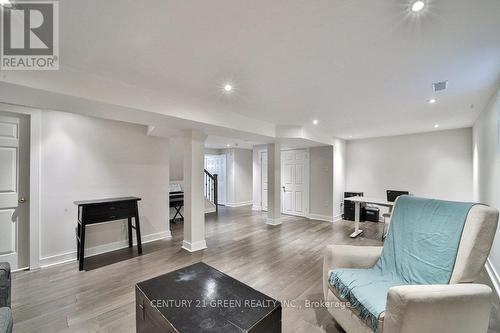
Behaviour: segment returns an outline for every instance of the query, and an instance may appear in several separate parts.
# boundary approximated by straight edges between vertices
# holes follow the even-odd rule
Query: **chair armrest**
[[[373,267],[381,255],[382,247],[374,246],[361,246],[339,245],[331,245],[326,247],[324,252],[323,273],[323,288],[325,299],[329,288],[328,283],[329,276],[328,275],[329,271],[333,269],[344,268],[369,268]]]
[[[488,286],[479,284],[453,284],[449,285],[418,285],[398,286],[389,289],[384,322],[384,333],[414,333],[429,332],[452,333],[486,333],[488,329],[491,306],[491,297],[492,291]]]
[[[0,265],[0,307],[11,307],[11,272],[9,263],[1,262]]]

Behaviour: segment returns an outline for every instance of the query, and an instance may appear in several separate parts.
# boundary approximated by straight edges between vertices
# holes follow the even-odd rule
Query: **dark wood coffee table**
[[[282,323],[281,314],[281,303],[232,278],[208,265],[200,262],[137,284],[136,289],[136,323],[137,333],[150,332],[177,332],[184,333],[215,332],[281,332]]]

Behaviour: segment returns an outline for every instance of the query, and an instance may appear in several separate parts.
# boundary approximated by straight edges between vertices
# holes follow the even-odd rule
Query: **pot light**
[[[431,99],[430,100],[429,98],[428,103],[433,104],[437,102],[438,101],[434,98]]]
[[[416,1],[412,4],[411,9],[413,12],[417,12],[421,11],[424,7],[425,6],[425,2],[421,0],[417,0],[419,1]]]
[[[228,93],[232,91],[233,89],[232,85],[230,84],[226,84],[224,87],[224,91]]]
[[[318,120],[316,119],[314,119],[313,122],[314,125],[317,125],[318,124]]]
[[[435,124],[434,127],[435,128],[439,128],[439,124]]]
[[[226,144],[226,147],[230,147],[231,145],[230,144]]]

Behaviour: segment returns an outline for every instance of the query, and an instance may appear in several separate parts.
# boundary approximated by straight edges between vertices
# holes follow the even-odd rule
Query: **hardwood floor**
[[[144,244],[142,256],[137,256],[127,249],[90,258],[86,262],[87,272],[79,272],[77,263],[73,262],[39,270],[15,273],[13,277],[13,296],[14,332],[135,332],[135,309],[134,284],[139,282],[196,262],[202,261],[272,297],[281,300],[297,300],[296,304],[305,305],[305,300],[322,300],[322,251],[327,244],[381,245],[382,224],[367,222],[363,224],[364,233],[354,240],[348,237],[354,223],[344,221],[334,224],[295,217],[287,217],[281,226],[266,226],[263,213],[252,211],[248,208],[221,209],[217,217],[213,214],[207,215],[207,239],[208,249],[193,254],[181,249],[182,236],[182,224],[172,225],[173,238]],[[285,307],[283,313],[284,332],[341,332],[325,309],[320,307],[298,308]]]

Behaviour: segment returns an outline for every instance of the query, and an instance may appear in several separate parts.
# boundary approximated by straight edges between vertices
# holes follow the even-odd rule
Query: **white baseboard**
[[[310,213],[308,216],[309,219],[317,220],[322,221],[324,221],[332,223],[334,222],[334,218],[331,216],[322,215],[320,214],[316,214]]]
[[[184,240],[183,243],[182,248],[190,252],[194,252],[202,250],[207,248],[206,242],[205,240],[199,241],[192,243],[188,242]]]
[[[116,242],[110,243],[88,248],[85,249],[85,258],[108,252],[129,247],[128,246],[128,240],[124,240]],[[56,255],[42,258],[40,258],[40,267],[44,268],[55,265],[73,261],[76,261],[76,251],[73,251],[65,253]],[[153,234],[142,236],[142,244],[147,243],[158,240],[171,237],[171,233],[169,229],[168,231],[165,231]],[[134,234],[133,242],[134,247],[137,243]]]
[[[337,214],[339,215],[335,215],[333,219],[333,222],[337,222],[342,220],[342,214]]]
[[[277,225],[281,225],[282,223],[282,219],[283,219],[282,217],[274,219],[267,217],[266,220],[266,224],[269,225],[275,226]]]
[[[263,208],[259,205],[252,205],[252,210],[255,211],[261,211],[262,209]]]
[[[205,208],[205,214],[210,213],[212,213],[216,211],[216,208],[214,207],[207,207],[209,208]]]
[[[245,202],[230,203],[226,203],[225,206],[233,208],[246,206],[253,205],[253,202],[251,201],[247,201]]]
[[[485,265],[486,270],[490,278],[495,289],[496,294],[500,296],[500,277],[497,271],[493,265],[492,264],[489,258],[488,258]]]

